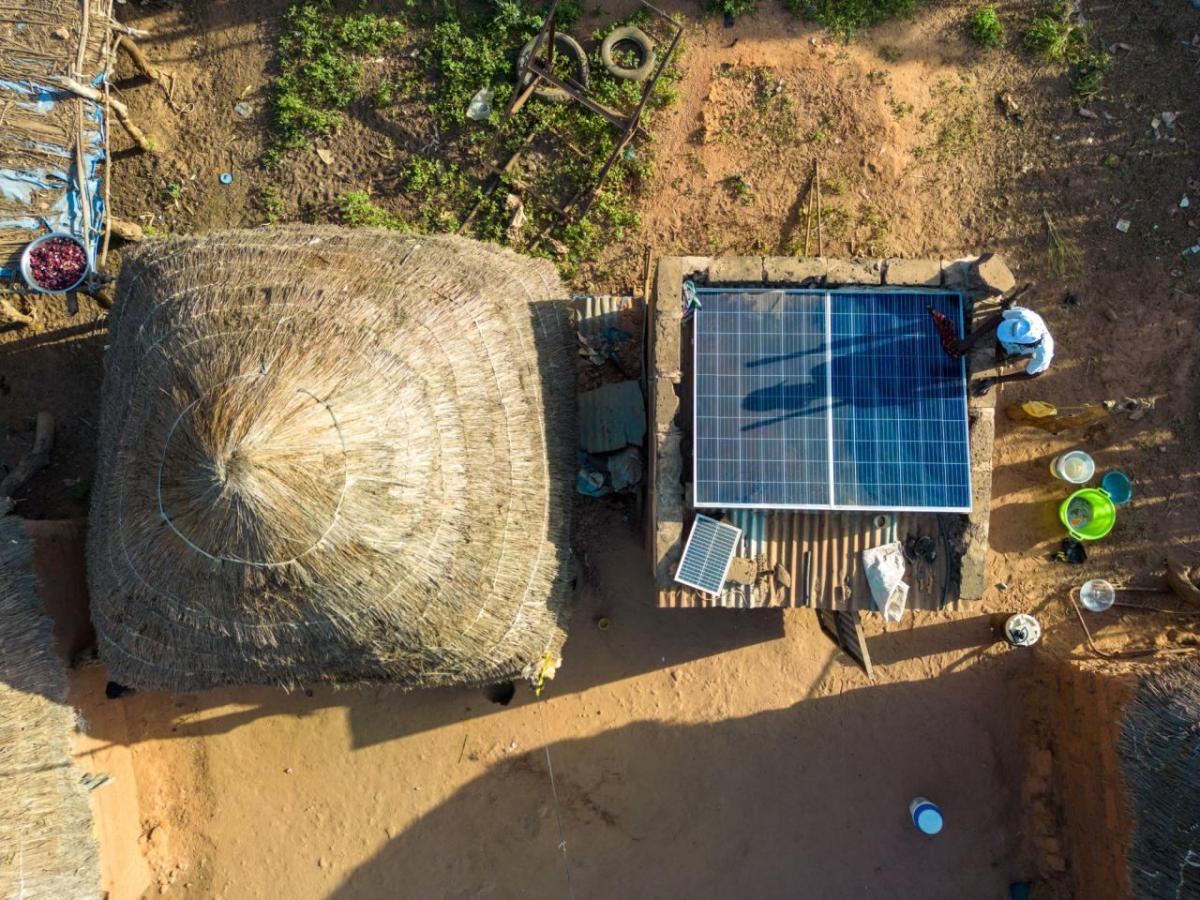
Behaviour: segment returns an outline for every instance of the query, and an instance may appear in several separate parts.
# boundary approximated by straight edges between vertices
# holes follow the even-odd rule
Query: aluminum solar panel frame
[[[700,289],[694,329],[694,503],[697,508],[729,507],[934,512],[970,512],[971,486],[965,362],[945,355],[926,307],[936,309],[964,328],[963,300],[959,292],[901,289],[781,290]]]
[[[742,533],[740,529],[702,514],[697,514],[675,576],[677,582],[714,595],[721,594],[729,567],[736,552]]]

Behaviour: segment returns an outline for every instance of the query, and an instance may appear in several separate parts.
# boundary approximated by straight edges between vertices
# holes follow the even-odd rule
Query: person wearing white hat
[[[993,377],[976,379],[971,386],[976,394],[983,394],[998,383],[1036,378],[1048,370],[1054,357],[1054,340],[1042,317],[1033,310],[1013,305],[1014,297],[1006,301],[1004,310],[987,318],[969,335],[959,343],[952,355],[963,356],[982,338],[994,331],[998,347],[998,355],[1003,362],[1013,357],[1027,357],[1028,361],[1024,370]]]

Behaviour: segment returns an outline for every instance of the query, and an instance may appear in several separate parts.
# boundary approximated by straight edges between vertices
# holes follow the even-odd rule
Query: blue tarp
[[[86,144],[83,152],[86,185],[79,184],[74,163],[74,148],[47,145],[30,140],[24,141],[23,148],[35,151],[48,159],[44,165],[34,168],[17,168],[0,164],[0,196],[11,203],[28,208],[28,215],[0,219],[0,229],[28,230],[30,241],[50,231],[64,231],[79,237],[87,247],[90,264],[94,266],[104,231],[104,208],[101,175],[101,165],[104,159],[104,118],[101,106],[54,87],[29,80],[18,81],[0,80],[0,98],[15,97],[16,105],[28,111],[50,115],[57,104],[65,100],[84,103]],[[48,209],[43,209],[39,195],[47,191],[61,193]],[[82,205],[86,195],[90,220],[90,234],[83,235]],[[20,276],[16,266],[0,263],[0,277]],[[102,87],[104,76],[102,72],[91,82],[96,88]],[[18,144],[7,149],[20,149],[23,145]]]

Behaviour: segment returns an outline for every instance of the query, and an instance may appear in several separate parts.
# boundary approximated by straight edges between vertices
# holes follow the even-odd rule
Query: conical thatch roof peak
[[[561,646],[569,586],[567,535],[575,438],[573,364],[560,284],[550,264],[463,239],[301,228],[230,233],[151,243],[122,269],[106,374],[100,464],[92,514],[89,576],[102,652],[119,681],[182,689],[234,682],[379,679],[418,684],[489,681],[529,669]]]

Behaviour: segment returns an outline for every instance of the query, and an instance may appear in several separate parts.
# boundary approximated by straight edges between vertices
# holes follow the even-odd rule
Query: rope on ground
[[[562,856],[565,878],[569,900],[575,900],[569,857],[561,812],[561,807],[556,782],[542,704],[541,692],[545,682],[546,670],[553,670],[557,663],[552,653],[547,651],[543,659],[534,683],[535,700],[539,710],[542,738],[554,806],[554,811],[559,843],[558,848]]]

